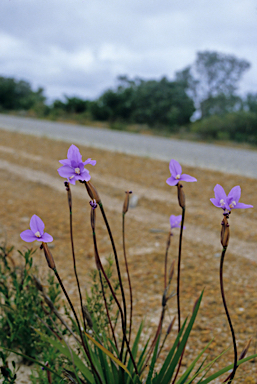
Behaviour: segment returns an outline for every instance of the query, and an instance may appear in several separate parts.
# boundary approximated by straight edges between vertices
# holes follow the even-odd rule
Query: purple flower
[[[45,242],[45,243],[53,241],[53,237],[47,233],[44,233],[44,226],[45,226],[43,222],[37,215],[33,215],[31,218],[30,223],[30,227],[31,229],[23,231],[20,235],[20,236],[24,241],[28,242],[32,242],[36,240],[41,242]]]
[[[182,215],[174,216],[176,215],[171,215],[170,218],[170,223],[171,229],[178,227],[180,227],[180,223],[182,219]]]
[[[96,163],[96,161],[89,158],[84,162],[82,160],[82,155],[81,155],[79,150],[76,146],[72,144],[68,150],[67,155],[67,159],[61,160],[59,162],[64,165],[58,169],[58,172],[60,176],[68,179],[69,183],[70,183],[74,185],[77,180],[85,181],[89,181],[91,177],[88,170],[83,167],[87,164],[90,164],[94,166]]]
[[[210,201],[217,207],[221,208],[225,211],[230,212],[232,208],[233,209],[240,209],[251,208],[254,206],[241,203],[239,201],[241,194],[241,190],[240,186],[237,186],[233,187],[227,196],[222,186],[218,184],[214,187],[215,198],[211,198]]]
[[[197,181],[197,179],[191,176],[186,174],[182,174],[182,169],[181,165],[175,160],[173,158],[170,162],[169,167],[171,173],[171,177],[169,177],[166,181],[170,186],[174,186],[178,184],[179,181],[193,182]]]

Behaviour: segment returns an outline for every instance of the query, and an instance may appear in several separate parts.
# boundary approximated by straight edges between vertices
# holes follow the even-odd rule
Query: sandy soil
[[[126,217],[126,232],[127,250],[135,301],[134,333],[142,317],[146,318],[153,332],[160,316],[163,285],[163,265],[170,214],[181,214],[177,201],[176,187],[169,187],[165,181],[170,175],[167,163],[133,156],[119,154],[80,146],[83,159],[90,157],[98,161],[95,167],[89,166],[93,184],[97,187],[106,210],[116,243],[123,270],[123,276],[126,277],[122,255],[121,226],[121,213],[125,190],[132,190],[138,201],[136,207],[130,209]],[[57,160],[66,158],[69,144],[0,130],[0,167],[1,183],[0,238],[19,249],[24,249],[28,246],[19,238],[19,233],[29,227],[29,219],[34,213],[42,218],[46,226],[46,231],[54,236],[52,250],[58,270],[75,302],[78,303],[73,274],[69,239],[68,222],[69,218],[66,192],[63,183],[56,170],[60,165]],[[187,203],[182,265],[181,288],[182,320],[190,314],[195,301],[204,287],[205,291],[202,305],[182,364],[187,365],[197,353],[211,338],[215,338],[209,350],[210,357],[215,357],[232,344],[219,290],[219,265],[221,248],[219,237],[222,212],[211,204],[209,199],[214,196],[213,189],[218,182],[228,192],[235,184],[242,187],[242,202],[257,206],[257,180],[187,167],[183,167],[183,172],[198,178],[198,183],[184,183]],[[230,220],[231,237],[225,261],[224,280],[227,300],[235,330],[240,353],[247,341],[252,338],[249,354],[257,352],[256,332],[257,296],[256,271],[257,209],[233,210]],[[72,188],[73,198],[74,228],[75,245],[79,274],[83,289],[91,287],[89,273],[94,267],[94,256],[89,217],[89,199],[83,185],[78,183]],[[107,233],[99,209],[97,209],[97,235],[100,255],[104,261],[112,252]],[[257,383],[257,363],[247,363],[239,369],[234,383]],[[177,259],[179,230],[174,230],[169,256],[169,263]],[[47,267],[43,256],[38,249],[34,258],[42,277],[47,273]],[[233,361],[232,347],[215,367],[220,368]],[[170,300],[166,326],[176,312],[176,297]],[[167,352],[177,332],[175,326],[166,345]],[[20,383],[26,382],[21,374]],[[176,286],[174,278],[172,289]]]

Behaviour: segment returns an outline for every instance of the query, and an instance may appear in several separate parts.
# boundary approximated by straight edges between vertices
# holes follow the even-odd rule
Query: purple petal
[[[74,160],[70,160],[70,166],[75,169],[75,168],[79,167],[80,162],[79,164],[78,162]]]
[[[53,241],[53,237],[49,234],[48,233],[44,233],[42,237],[40,237],[42,238],[37,240],[40,241],[47,243],[47,242],[51,242]]]
[[[70,184],[75,185],[76,184],[76,180],[77,180],[75,176],[74,178],[70,179],[68,179],[68,181]]]
[[[87,169],[83,169],[83,173],[82,171],[80,175],[76,175],[75,178],[75,180],[88,181],[92,178],[91,177],[88,170]]]
[[[30,227],[33,233],[39,232],[41,236],[44,232],[44,228],[45,226],[43,222],[37,215],[33,215],[31,218],[30,223]]]
[[[60,176],[66,178],[68,178],[69,180],[70,177],[75,175],[75,173],[73,168],[67,165],[65,165],[63,166],[58,169],[57,170]]]
[[[81,175],[84,171],[85,170],[83,162],[82,162],[78,164],[78,168],[80,169],[80,173]]]
[[[84,165],[89,164],[94,165],[92,166],[96,165],[96,160],[91,160],[91,158],[89,158],[84,162],[83,163]]]
[[[180,223],[182,219],[182,215],[174,216],[176,215],[171,215],[170,218],[170,224],[171,228],[175,228],[180,226]]]
[[[63,160],[59,160],[60,163],[64,165],[70,165],[68,166],[72,165],[69,163],[71,163],[69,159],[65,159]]]
[[[252,205],[248,205],[243,203],[238,202],[233,208],[234,209],[240,209],[253,208],[253,207]]]
[[[237,186],[233,187],[229,193],[227,198],[230,204],[231,201],[235,201],[237,204],[239,200],[241,195],[241,190],[240,186]]]
[[[181,175],[182,171],[181,165],[175,160],[173,158],[170,162],[169,167],[171,174],[174,178],[178,175]]]
[[[218,184],[214,187],[215,198],[220,201],[221,200],[227,201],[226,200],[227,197],[225,192],[222,186]]]
[[[186,174],[182,174],[180,177],[181,182],[182,181],[191,182],[196,182],[197,180],[197,179],[191,176]]]
[[[20,235],[21,239],[27,242],[32,242],[36,240],[38,240],[38,239],[32,231],[28,229],[28,230],[23,231]]]
[[[169,177],[166,181],[167,184],[171,186],[174,186],[178,184],[179,180],[175,179],[172,175],[171,177]]]
[[[82,163],[82,155],[81,155],[79,150],[76,146],[72,144],[68,150],[67,157],[70,160],[72,160],[75,161],[78,165],[81,161]]]
[[[219,202],[216,198],[211,198],[210,200],[213,204],[214,205],[219,208],[221,208],[221,206]]]
[[[227,197],[225,192],[222,186],[218,184],[214,187],[215,198],[210,199],[211,202],[217,207],[224,209],[228,208],[227,203]]]

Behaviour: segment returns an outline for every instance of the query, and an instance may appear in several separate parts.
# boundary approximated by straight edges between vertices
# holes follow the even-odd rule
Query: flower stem
[[[183,235],[183,231],[185,214],[185,207],[182,207],[182,217],[180,230],[179,247],[178,259],[177,278],[177,302],[178,320],[178,333],[180,332],[181,324],[181,320],[180,301],[180,278],[181,260],[182,242]]]
[[[126,328],[124,319],[124,315],[120,304],[115,293],[108,277],[102,265],[101,259],[100,259],[97,246],[96,237],[94,226],[95,221],[96,220],[91,218],[91,222],[93,237],[96,261],[97,268],[100,268],[108,285],[111,292],[120,312],[121,316],[121,322],[123,334],[123,345],[120,352],[120,360],[122,361],[123,350],[125,341],[127,348],[129,354],[136,373],[138,376],[138,372],[136,364],[132,354],[126,334]],[[95,214],[94,210],[92,208],[91,212],[91,216]]]
[[[80,323],[73,305],[64,286],[60,277],[56,269],[54,269],[55,276],[56,276],[61,287],[68,302],[76,320],[83,348],[87,356],[91,366],[99,382],[99,383],[103,384],[102,380],[99,374],[92,361],[89,350],[88,349],[85,344],[84,336],[83,336],[81,328]]]
[[[102,202],[101,201],[98,203],[104,220],[110,239],[112,246],[113,249],[116,266],[118,277],[122,298],[123,303],[124,319],[123,318],[124,324],[124,332],[122,344],[122,351],[124,345],[126,333],[127,323],[127,317],[126,302],[124,290],[120,271],[119,262],[115,245],[112,234],[104,209]]]
[[[235,335],[230,316],[228,310],[225,298],[224,288],[223,281],[223,266],[225,255],[227,248],[228,247],[223,247],[222,254],[221,252],[220,269],[220,284],[221,292],[223,303],[228,321],[230,328],[232,336],[233,345],[234,349],[234,363],[233,370],[229,378],[228,384],[230,384],[232,381],[235,375],[237,367],[237,351],[236,340]]]
[[[168,237],[166,245],[165,259],[164,268],[164,291],[167,287],[167,265],[168,253],[170,245],[171,235],[172,237],[172,233],[170,230]]]
[[[85,318],[83,314],[83,302],[82,297],[79,280],[77,273],[76,266],[76,262],[74,246],[73,235],[72,215],[72,197],[70,188],[68,183],[65,185],[66,187],[68,199],[68,202],[70,214],[70,236],[72,252],[73,262],[74,273],[76,278],[77,286],[79,294],[81,309],[84,327],[85,331],[86,329],[86,327]]]
[[[118,351],[118,346],[114,331],[111,320],[107,303],[104,287],[103,281],[101,273],[101,268],[99,271],[99,275],[101,286],[103,296],[104,300],[105,307],[108,320],[111,330],[114,342],[117,349]]]
[[[126,254],[125,239],[125,213],[123,213],[122,216],[122,225],[123,243],[123,250],[125,263],[128,280],[130,295],[130,311],[129,330],[129,336],[128,340],[130,344],[131,337],[132,327],[132,320],[133,306],[133,302],[132,289],[129,271]]]

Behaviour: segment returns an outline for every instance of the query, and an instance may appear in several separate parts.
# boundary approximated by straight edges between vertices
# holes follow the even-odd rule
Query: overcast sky
[[[0,0],[0,76],[8,76],[27,80],[35,87],[42,86],[50,99],[61,98],[63,94],[88,98],[94,98],[100,95],[103,90],[115,86],[117,76],[123,74],[133,77],[137,76],[147,79],[152,78],[159,79],[165,75],[171,80],[174,76],[175,72],[194,62],[197,51],[210,50],[231,54],[247,60],[251,63],[251,68],[244,76],[241,82],[241,92],[257,92],[257,0],[251,0],[40,0]]]

